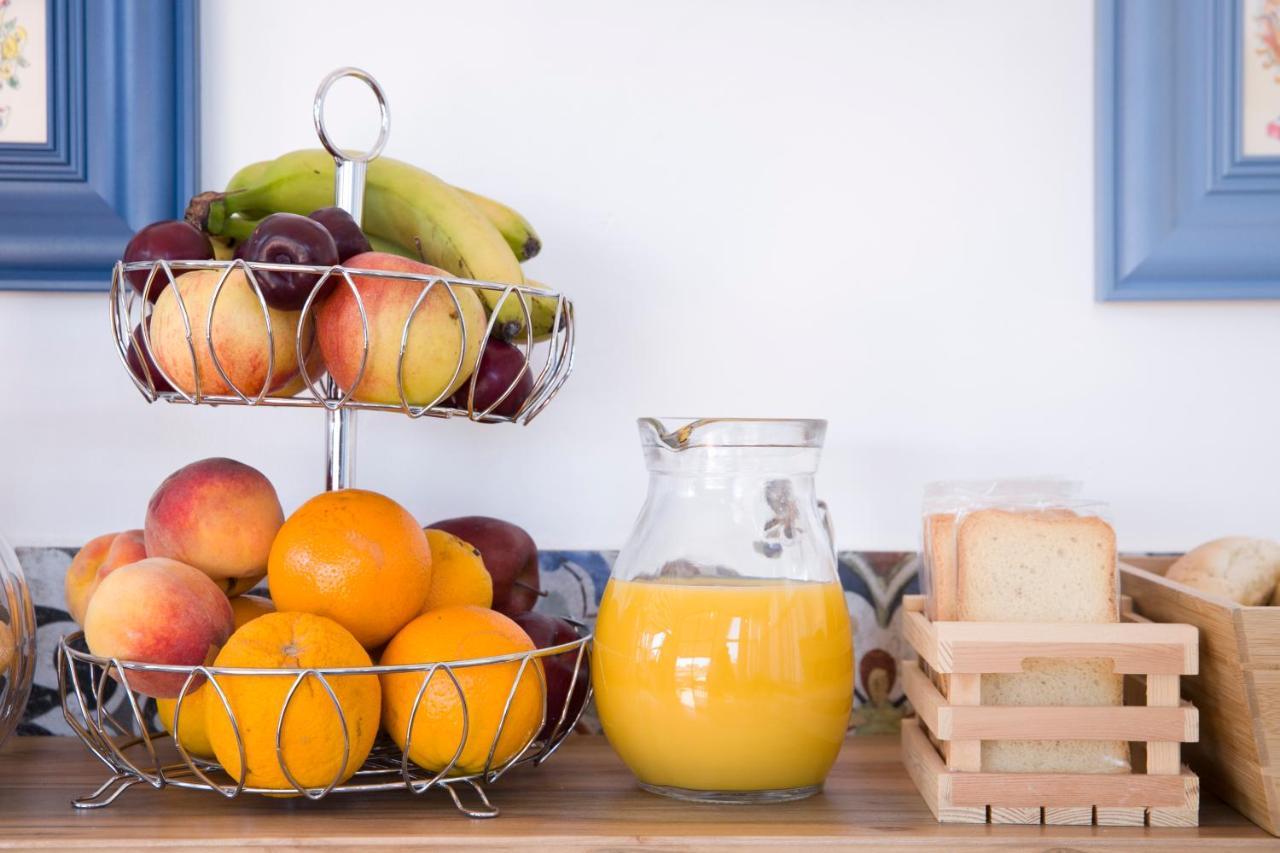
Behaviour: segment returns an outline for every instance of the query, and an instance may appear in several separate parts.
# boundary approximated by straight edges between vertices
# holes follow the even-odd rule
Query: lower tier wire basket
[[[553,754],[576,725],[591,694],[589,663],[591,634],[576,622],[579,639],[543,649],[486,658],[395,666],[295,669],[263,669],[167,666],[104,658],[88,653],[81,631],[63,637],[57,649],[58,686],[65,719],[80,739],[112,774],[97,790],[73,801],[75,808],[90,809],[110,805],[127,789],[142,782],[156,789],[171,787],[212,791],[230,799],[249,793],[319,800],[332,794],[400,790],[421,794],[437,788],[449,794],[458,810],[473,818],[495,817],[500,813],[485,790],[515,766],[540,764]],[[405,727],[394,732],[358,717],[359,710],[343,700],[359,679],[367,690],[401,680],[400,694],[413,700],[401,709]],[[261,691],[266,698],[284,696],[266,715],[276,723],[265,731],[254,722],[264,719],[261,707],[251,716],[235,698],[245,694],[246,679],[279,679],[282,686]],[[156,702],[129,685],[161,673],[183,680],[179,696],[169,701],[167,726],[162,726]],[[209,755],[193,754],[182,714],[202,714],[207,725],[231,732]],[[332,728],[333,738],[319,738],[334,771],[317,771],[325,762],[298,753],[297,725]],[[499,713],[491,693],[485,707],[468,707],[468,688],[482,672],[488,685],[501,684]],[[289,713],[307,709],[307,723]]]

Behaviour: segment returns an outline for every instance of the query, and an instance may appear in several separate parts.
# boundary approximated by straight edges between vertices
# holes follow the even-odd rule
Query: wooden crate
[[[1122,591],[1131,598],[1138,613],[1156,622],[1190,623],[1200,630],[1201,651],[1199,675],[1182,680],[1182,693],[1201,710],[1201,738],[1199,744],[1187,750],[1187,761],[1202,778],[1206,787],[1273,835],[1280,835],[1280,606],[1247,607],[1197,590],[1162,576],[1175,557],[1159,558],[1125,558],[1121,565]]]
[[[903,684],[919,719],[904,721],[902,731],[903,759],[910,775],[938,821],[974,823],[1193,826],[1198,824],[1199,790],[1197,776],[1181,764],[1180,744],[1198,739],[1197,708],[1179,697],[1179,676],[1197,671],[1197,633],[1191,625],[1155,624],[1037,624],[928,621],[922,596],[908,596],[904,605],[904,635],[919,658],[903,662]],[[1112,658],[1117,674],[1145,676],[1145,704],[1119,707],[1020,707],[979,705],[981,674],[1021,673],[1023,661],[1029,657],[1073,659]],[[981,740],[1040,739],[1130,740],[1146,746],[1134,752],[1135,772],[1114,774],[996,773],[980,772]],[[945,697],[921,664],[944,676]],[[1135,770],[1145,752],[1144,773]]]

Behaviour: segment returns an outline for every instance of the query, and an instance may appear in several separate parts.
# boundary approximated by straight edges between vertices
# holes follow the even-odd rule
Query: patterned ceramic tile
[[[857,678],[853,724],[859,732],[895,730],[907,706],[897,676],[896,660],[901,653],[900,626],[902,597],[918,590],[918,558],[912,553],[847,551],[840,554],[840,578],[854,622]],[[58,639],[76,627],[68,614],[62,582],[75,548],[18,548],[17,552],[37,606],[39,660],[27,713],[18,732],[25,734],[70,734],[58,704],[54,658]],[[616,551],[544,551],[540,553],[541,586],[546,592],[536,609],[593,625]],[[105,692],[105,704],[114,709],[125,699],[111,682]],[[582,727],[592,731],[599,727],[590,715]],[[153,711],[154,703],[148,701],[147,712]]]

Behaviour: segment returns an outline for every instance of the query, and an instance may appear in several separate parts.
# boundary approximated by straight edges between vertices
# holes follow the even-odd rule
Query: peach
[[[103,578],[117,568],[146,558],[143,531],[134,529],[118,533],[106,534],[92,539],[77,552],[65,576],[65,594],[69,613],[76,622],[82,624],[89,601]]]
[[[214,353],[233,385],[249,398],[260,394],[265,382],[269,391],[284,386],[298,374],[296,343],[300,313],[268,309],[272,334],[268,345],[267,323],[262,305],[242,270],[232,270],[219,293],[212,328],[212,349],[206,334],[213,295],[221,276],[221,270],[198,270],[182,274],[157,299],[150,326],[151,345],[156,360],[180,391],[195,394],[197,377],[201,395],[232,395],[236,393],[214,365]],[[182,316],[183,305],[190,325],[191,347],[187,341],[187,327]],[[267,375],[272,351],[271,377]]]
[[[230,601],[204,573],[193,567],[168,558],[152,557],[116,569],[104,577],[89,602],[84,623],[85,639],[92,654],[124,661],[186,666],[198,666],[212,660],[233,631],[234,619]],[[132,671],[126,673],[131,689],[156,698],[176,698],[186,679],[186,674]]]
[[[435,284],[413,317],[405,353],[403,377],[406,398],[411,405],[427,405],[439,396],[447,397],[469,378],[479,355],[487,323],[483,304],[474,289],[455,287],[456,305],[443,284]],[[371,276],[352,275],[368,319],[369,346],[367,367],[353,395],[359,401],[399,405],[398,362],[404,328],[423,289],[419,283]],[[317,334],[329,373],[344,391],[352,389],[359,374],[365,341],[359,308],[351,287],[339,279],[317,311]],[[345,267],[448,276],[443,270],[399,256],[370,251],[345,260]],[[467,329],[464,352],[462,329],[463,320]],[[458,370],[458,354],[462,353],[462,365]]]
[[[148,557],[168,557],[196,567],[218,583],[228,595],[244,591],[265,573],[272,542],[285,519],[276,491],[264,475],[253,467],[228,458],[210,458],[190,464],[169,475],[152,494],[145,517],[145,541]]]

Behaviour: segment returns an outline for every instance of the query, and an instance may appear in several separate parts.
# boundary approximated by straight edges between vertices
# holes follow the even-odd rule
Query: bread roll
[[[1280,545],[1270,540],[1241,537],[1226,537],[1199,546],[1178,559],[1167,571],[1166,577],[1212,595],[1223,597],[1247,606],[1263,605],[1270,600],[1275,603],[1273,596],[1280,574]]]
[[[980,510],[962,518],[956,536],[957,610],[960,620],[1006,622],[1118,622],[1118,581],[1114,530],[1104,520],[1059,509],[1039,511]],[[1022,674],[984,674],[981,679],[981,701],[983,705],[1106,706],[1123,704],[1123,682],[1109,659],[1062,660],[1032,658],[1025,661]],[[1043,772],[1098,773],[1127,772],[1130,766],[1128,744],[1121,741],[1060,740],[1056,741],[1004,740],[982,742],[982,770],[990,772]]]

